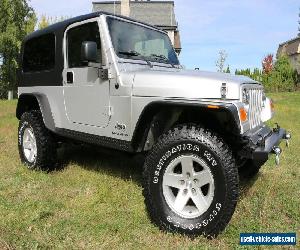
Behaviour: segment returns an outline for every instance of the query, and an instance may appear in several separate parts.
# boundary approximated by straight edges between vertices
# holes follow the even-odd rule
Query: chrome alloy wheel
[[[167,167],[163,177],[163,194],[166,201],[169,206],[174,212],[182,217],[192,219],[200,216],[208,209],[212,202],[214,197],[214,178],[207,164],[200,158],[194,155],[182,155],[171,161]]]
[[[37,150],[36,139],[32,129],[32,128],[27,127],[29,128],[25,128],[23,135],[23,149],[24,155],[26,158],[28,162],[32,163],[35,161],[37,154]]]

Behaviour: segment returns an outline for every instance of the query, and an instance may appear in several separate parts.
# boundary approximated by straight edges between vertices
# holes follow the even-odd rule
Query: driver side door
[[[87,63],[82,60],[81,55],[81,47],[83,42],[88,41],[96,42],[97,46],[97,63],[101,63],[102,59],[101,46],[101,38],[97,19],[92,19],[71,25],[65,32],[65,46],[64,46],[66,58],[65,59],[65,66],[63,72],[63,92],[66,112],[68,120],[73,123],[85,126],[106,127],[109,122],[109,84],[108,80],[104,80],[99,77],[99,69],[95,67],[89,67]]]

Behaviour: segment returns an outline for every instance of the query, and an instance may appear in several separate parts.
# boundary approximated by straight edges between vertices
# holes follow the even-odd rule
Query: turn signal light
[[[208,108],[213,109],[219,109],[219,106],[215,105],[207,105]]]
[[[240,114],[240,118],[242,122],[248,121],[247,120],[247,110],[246,112],[245,108],[240,108],[239,110]]]

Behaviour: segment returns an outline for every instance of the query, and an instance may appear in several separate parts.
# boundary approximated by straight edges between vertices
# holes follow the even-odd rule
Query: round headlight
[[[248,104],[249,104],[249,97],[250,99],[249,91],[246,89],[244,89],[242,95],[242,99],[243,103]]]

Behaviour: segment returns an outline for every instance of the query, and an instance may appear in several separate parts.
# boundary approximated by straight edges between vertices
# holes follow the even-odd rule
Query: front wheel
[[[145,202],[149,212],[150,217],[154,223],[158,225],[161,229],[191,235],[196,235],[203,234],[208,237],[216,237],[225,227],[228,223],[235,209],[238,197],[238,172],[231,152],[222,139],[208,130],[201,128],[187,125],[187,126],[176,127],[161,137],[145,160],[144,181],[144,190]]]

